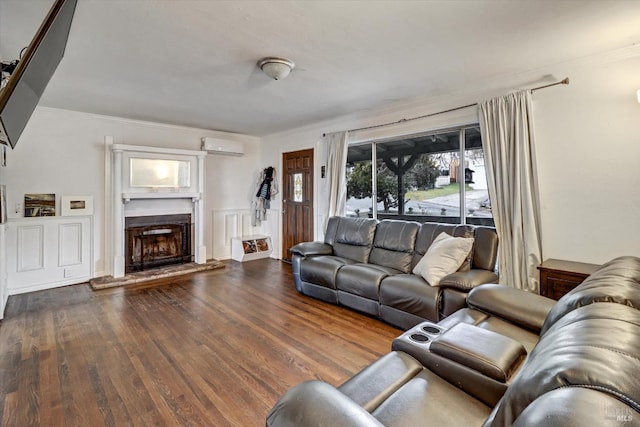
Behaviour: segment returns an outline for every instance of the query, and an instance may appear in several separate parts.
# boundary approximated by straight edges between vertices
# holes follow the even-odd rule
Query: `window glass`
[[[484,169],[484,163],[480,131],[477,127],[455,129],[428,134],[407,136],[399,139],[350,146],[348,151],[347,170],[347,215],[376,217],[380,219],[407,219],[422,222],[430,221],[434,222],[461,223],[461,211],[467,223],[493,225]],[[462,136],[465,150],[461,153],[460,140]],[[371,165],[374,160],[376,167],[373,171]],[[375,203],[371,197],[375,190]]]
[[[372,143],[348,147],[347,168],[346,174],[347,178],[347,189],[346,216],[367,216],[371,217],[373,213],[372,188],[372,170],[371,166],[372,150]]]
[[[294,184],[293,201],[296,202],[303,202],[303,174],[301,173],[297,173],[293,175]]]
[[[466,223],[478,225],[493,225],[493,218],[486,177],[484,157],[480,137],[480,131],[478,127],[465,130],[465,161],[466,165],[465,172],[465,178],[466,188],[465,195]]]

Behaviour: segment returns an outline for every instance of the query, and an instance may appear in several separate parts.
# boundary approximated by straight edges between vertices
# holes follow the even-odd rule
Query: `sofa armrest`
[[[503,285],[493,284],[485,284],[474,289],[470,292],[467,298],[467,302],[470,307],[495,315],[532,331],[539,333],[546,317],[556,301],[549,298]]]
[[[318,380],[312,380],[300,384],[291,389],[276,403],[267,416],[266,421],[266,427],[302,427],[311,426],[384,427],[377,419],[333,386]]]
[[[333,255],[333,249],[331,245],[321,242],[304,242],[294,245],[290,250],[292,254],[297,255],[303,256],[320,255]]]
[[[448,287],[458,289],[464,291],[468,291],[479,285],[489,283],[495,283],[498,281],[498,277],[494,272],[481,269],[472,269],[465,272],[456,272],[448,275],[442,278],[439,285],[441,287]]]

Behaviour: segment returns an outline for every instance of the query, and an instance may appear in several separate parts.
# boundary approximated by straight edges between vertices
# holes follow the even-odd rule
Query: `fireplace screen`
[[[129,217],[125,218],[126,246],[126,261],[125,272],[127,273],[151,269],[168,265],[191,262],[191,215],[186,214],[182,215],[172,215]]]

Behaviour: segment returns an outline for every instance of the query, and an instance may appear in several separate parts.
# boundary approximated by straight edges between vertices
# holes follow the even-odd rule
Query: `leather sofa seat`
[[[304,267],[301,271],[300,275],[302,280],[306,282],[332,289],[337,289],[336,280],[338,270],[347,265],[356,264],[356,261],[347,258],[343,258],[331,255],[327,255],[325,256],[320,256],[307,259],[304,262]]]

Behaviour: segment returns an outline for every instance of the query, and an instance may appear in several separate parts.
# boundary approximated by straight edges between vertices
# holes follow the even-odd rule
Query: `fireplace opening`
[[[192,227],[190,214],[178,214],[174,215],[142,216],[125,218],[125,257],[126,261],[125,273],[130,273],[176,264],[187,263],[192,261],[191,245]]]

